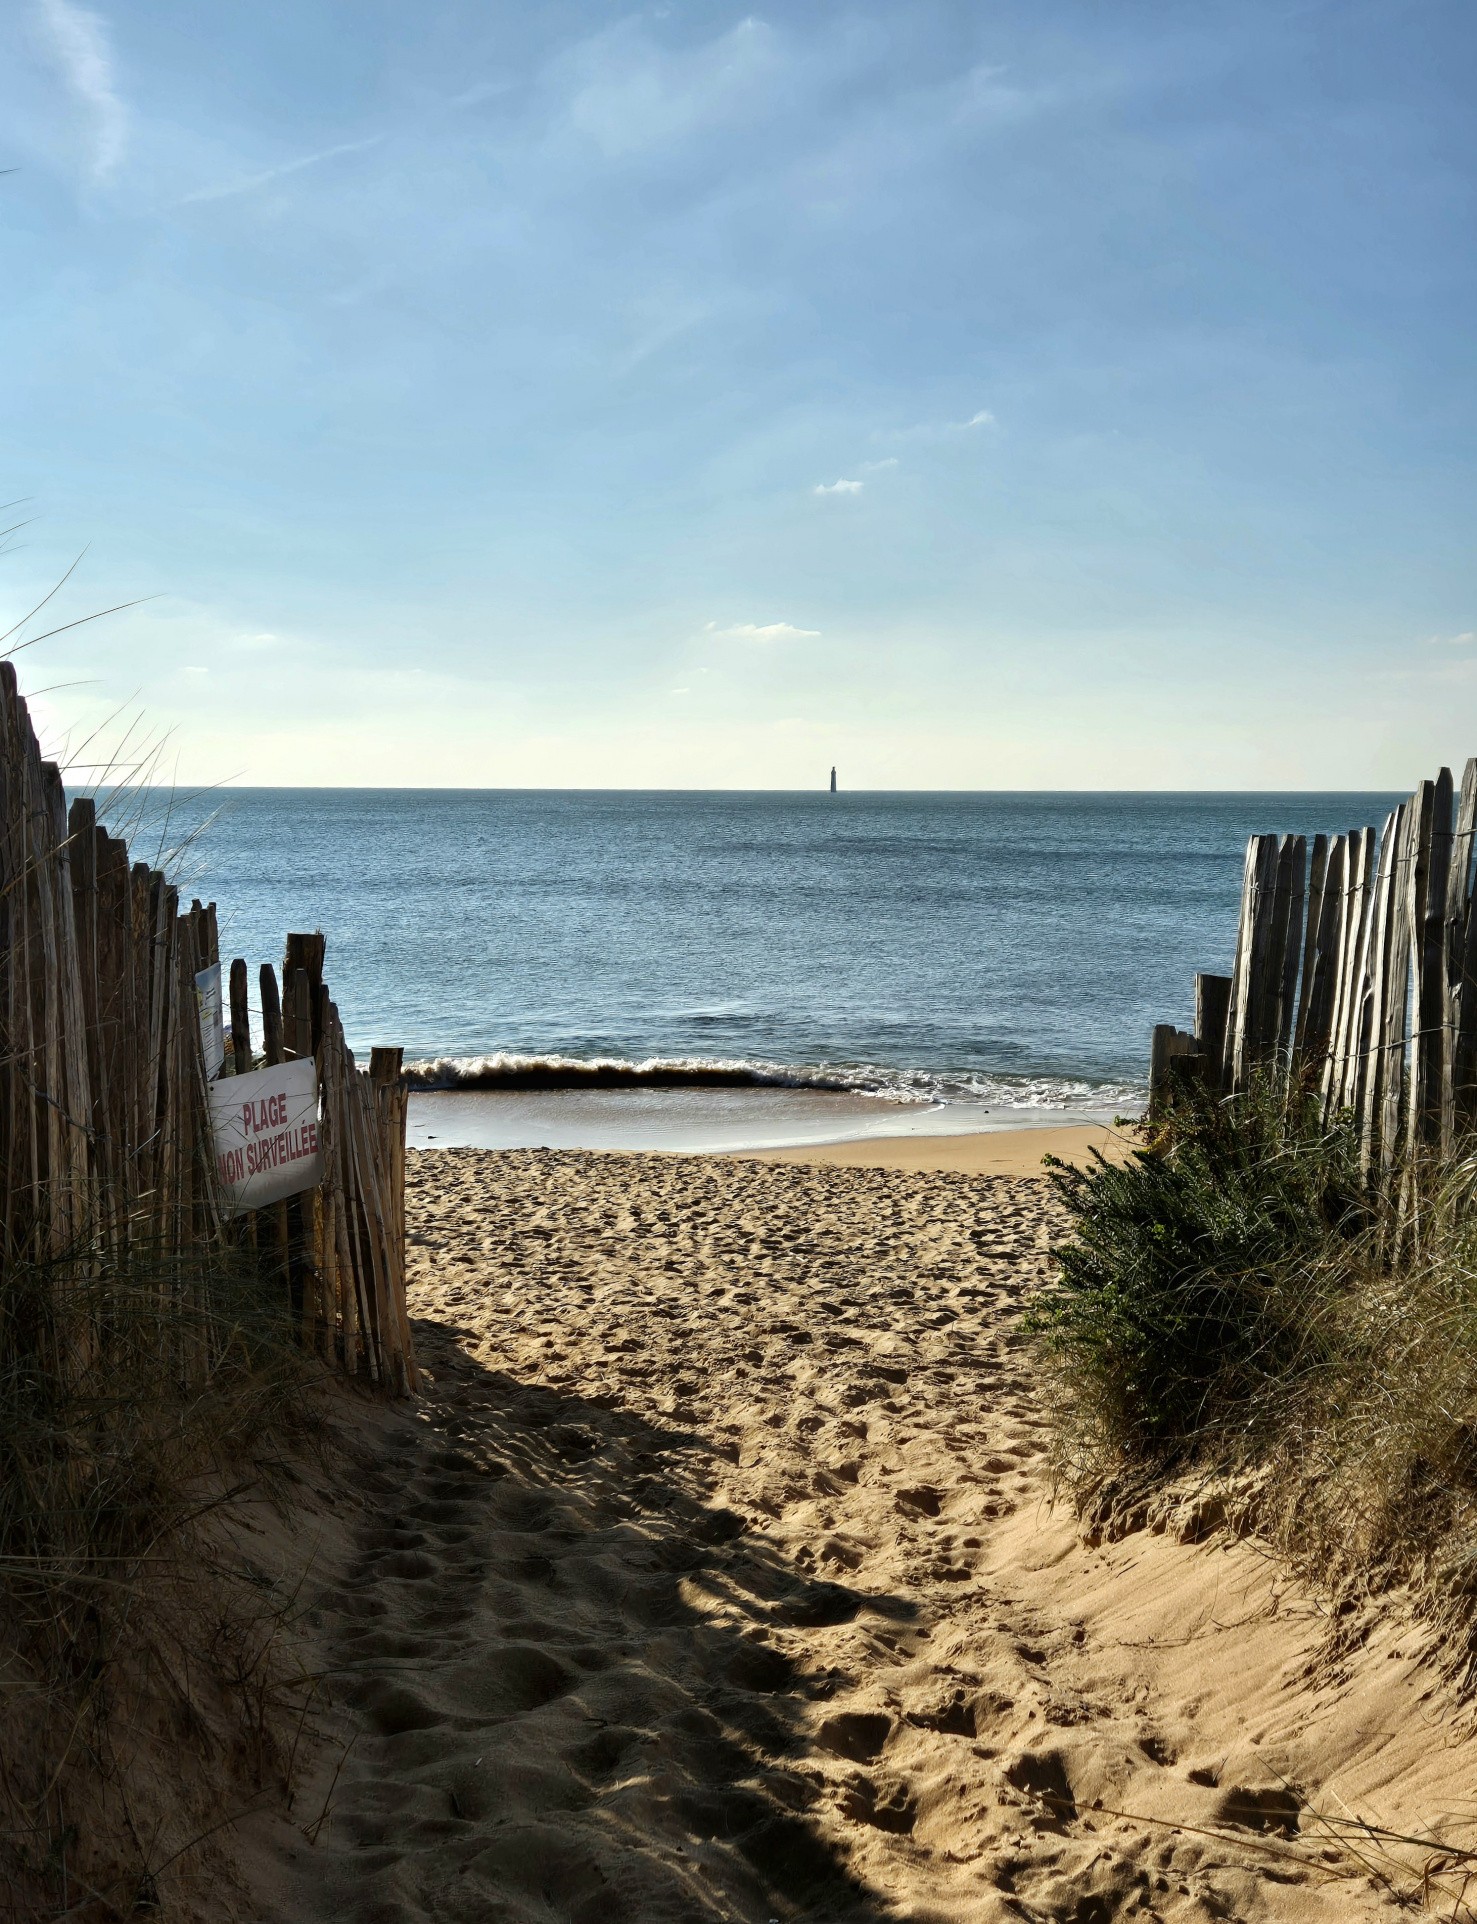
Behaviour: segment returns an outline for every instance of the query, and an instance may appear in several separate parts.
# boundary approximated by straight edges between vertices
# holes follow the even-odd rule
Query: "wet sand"
[[[412,1148],[520,1149],[533,1147],[635,1153],[738,1154],[775,1150],[810,1150],[849,1143],[1005,1135],[1028,1137],[1081,1127],[1106,1129],[1113,1112],[893,1101],[854,1092],[752,1087],[741,1088],[416,1092],[411,1095],[408,1136]]]
[[[329,1810],[312,1846],[297,1832],[258,1873],[273,1918],[380,1924],[472,1919],[542,1924],[662,1924],[662,1920],[1057,1921],[1385,1918],[1425,1855],[1336,1834],[1345,1813],[1472,1840],[1477,1757],[1422,1658],[1423,1639],[1393,1620],[1332,1662],[1321,1609],[1253,1546],[1145,1533],[1091,1546],[1051,1495],[1047,1426],[1016,1319],[1044,1276],[1061,1217],[1040,1176],[851,1165],[855,1144],[806,1161],[467,1150],[413,1154],[409,1171],[417,1339],[432,1380],[420,1406],[374,1417],[355,1540],[316,1598],[318,1657],[346,1719],[339,1756],[326,1750],[302,1808]]]
[[[1111,1160],[1121,1160],[1133,1151],[1134,1137],[1107,1124],[1073,1124],[955,1135],[882,1137],[745,1153],[763,1161],[911,1171],[952,1171],[963,1174],[1020,1177],[1041,1175],[1043,1158],[1049,1155],[1083,1168],[1090,1164],[1094,1151]]]

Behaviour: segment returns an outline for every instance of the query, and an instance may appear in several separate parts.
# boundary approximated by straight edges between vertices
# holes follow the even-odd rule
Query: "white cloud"
[[[213,202],[249,193],[274,181],[294,174],[333,158],[366,150],[381,144],[386,136],[379,134],[355,141],[341,143],[271,167],[219,186],[199,189],[182,197],[181,205]]]
[[[811,491],[818,496],[847,495],[859,494],[863,489],[864,483],[858,479],[839,478],[833,484],[817,484]]]
[[[820,631],[804,629],[786,622],[779,622],[767,624],[737,623],[720,629],[711,621],[703,631],[714,640],[733,640],[772,643],[818,638]]]
[[[1477,644],[1477,631],[1469,630],[1446,636],[1431,636],[1429,640],[1431,645],[1465,647]]]
[[[991,409],[980,408],[967,418],[949,421],[920,422],[913,425],[894,430],[889,434],[877,438],[908,441],[916,440],[926,442],[943,440],[948,437],[998,425],[997,418]]]
[[[878,472],[893,468],[899,465],[898,457],[887,457],[887,458],[861,463],[861,470],[865,473]]]
[[[127,112],[115,89],[107,28],[100,16],[68,0],[39,0],[39,18],[47,43],[67,85],[91,116],[93,135],[92,172],[99,181],[108,176],[121,160],[127,137]]]

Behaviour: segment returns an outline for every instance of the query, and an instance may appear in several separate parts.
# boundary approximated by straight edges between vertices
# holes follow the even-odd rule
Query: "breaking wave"
[[[693,1057],[593,1058],[500,1053],[466,1057],[438,1057],[407,1064],[405,1074],[411,1089],[428,1092],[617,1089],[774,1089],[852,1094],[898,1103],[938,1105],[963,1103],[1006,1108],[1136,1108],[1145,1100],[1142,1084],[1081,1078],[906,1070],[869,1065],[789,1065],[764,1060]]]

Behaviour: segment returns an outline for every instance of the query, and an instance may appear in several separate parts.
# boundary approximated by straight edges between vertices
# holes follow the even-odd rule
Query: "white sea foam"
[[[786,1064],[762,1059],[691,1056],[636,1059],[612,1056],[590,1057],[500,1052],[476,1056],[431,1058],[406,1065],[407,1080],[417,1090],[455,1092],[543,1089],[767,1088],[851,1093],[893,1103],[950,1104],[1035,1110],[1137,1108],[1146,1093],[1138,1083],[1043,1075],[1015,1076],[968,1070],[945,1072],[900,1069],[869,1064]]]

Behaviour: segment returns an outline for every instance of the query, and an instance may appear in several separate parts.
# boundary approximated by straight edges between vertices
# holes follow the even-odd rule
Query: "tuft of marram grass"
[[[1463,1684],[1477,1683],[1477,1153],[1416,1162],[1379,1198],[1360,1184],[1356,1135],[1345,1119],[1324,1127],[1312,1104],[1261,1086],[1235,1102],[1192,1095],[1181,1101],[1126,1166],[1052,1172],[1073,1221],[1053,1283],[1029,1322],[1053,1390],[1057,1470],[1083,1508],[1101,1515],[1182,1479],[1221,1478],[1247,1492],[1253,1525],[1318,1582],[1346,1597],[1410,1584],[1424,1613],[1437,1623]]]

